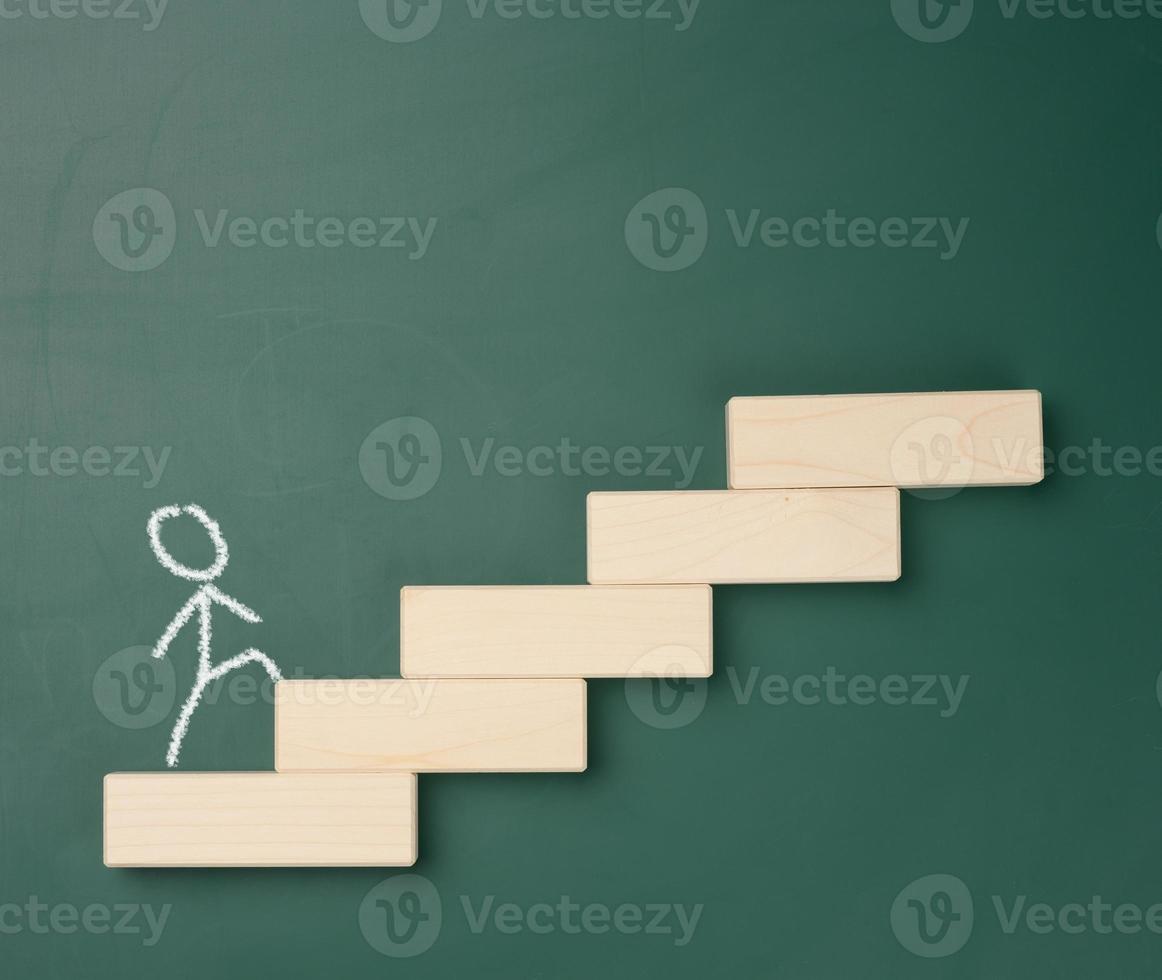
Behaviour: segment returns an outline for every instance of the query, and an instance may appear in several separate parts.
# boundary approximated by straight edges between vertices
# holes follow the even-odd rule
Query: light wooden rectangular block
[[[401,673],[407,677],[600,677],[710,676],[712,668],[712,596],[708,585],[671,586],[407,587],[401,590]]]
[[[104,780],[104,865],[111,867],[204,867],[411,866],[417,857],[416,777],[411,773],[285,774],[268,772],[212,773],[110,773]]]
[[[576,772],[586,768],[586,688],[583,679],[466,680],[456,679],[300,680],[278,682],[275,697],[275,767],[281,772],[297,770],[356,770],[426,772]]]
[[[728,485],[736,489],[875,486],[922,487],[1037,484],[1043,477],[1041,394],[1035,390],[731,398],[727,407]]]
[[[900,576],[899,490],[888,488],[754,491],[599,492],[588,495],[588,578],[592,583],[698,583],[721,584],[892,581]]]

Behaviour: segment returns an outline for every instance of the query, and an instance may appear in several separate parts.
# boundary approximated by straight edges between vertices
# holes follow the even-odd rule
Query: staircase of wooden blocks
[[[591,493],[588,498],[588,585],[528,587],[407,587],[401,591],[400,679],[284,681],[276,685],[275,773],[119,773],[105,777],[105,864],[112,867],[239,866],[409,866],[417,859],[416,773],[577,772],[586,769],[586,678],[709,677],[712,671],[711,585],[742,583],[887,582],[900,577],[900,488],[1031,484],[1042,479],[1041,397],[1036,390],[952,393],[735,398],[727,405],[728,491]]]

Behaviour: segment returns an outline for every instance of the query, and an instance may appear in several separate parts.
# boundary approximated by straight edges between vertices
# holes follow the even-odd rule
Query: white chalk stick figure
[[[167,765],[173,767],[177,762],[181,746],[192,715],[208,685],[232,670],[251,662],[260,663],[274,682],[282,679],[278,666],[265,654],[253,647],[217,665],[211,665],[211,608],[217,602],[248,623],[259,623],[262,619],[256,612],[219,590],[212,582],[221,575],[228,562],[228,548],[217,523],[199,506],[192,504],[181,507],[172,505],[159,508],[150,515],[147,528],[151,549],[161,565],[174,575],[191,581],[204,583],[181,608],[167,627],[152,652],[154,659],[163,657],[177,634],[196,612],[199,616],[198,665],[195,683],[174,725],[166,758]],[[205,529],[214,547],[215,559],[206,569],[194,569],[176,561],[161,543],[160,533],[163,522],[184,513],[194,517]]]

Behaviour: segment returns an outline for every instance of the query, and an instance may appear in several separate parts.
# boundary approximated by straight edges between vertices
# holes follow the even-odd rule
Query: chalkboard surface
[[[3,299],[0,333],[0,972],[9,977],[976,977],[1155,976],[1162,936],[1162,878],[1156,873],[1162,778],[1157,602],[1162,550],[1162,441],[1158,413],[1162,13],[1150,0],[783,2],[752,0],[469,0],[224,3],[212,0],[7,0],[0,14]],[[195,637],[185,632],[153,673],[143,658],[193,588],[154,561],[144,529],[156,506],[197,502],[220,523],[231,557],[219,584],[263,621],[215,620],[219,657],[256,645],[292,677],[396,675],[399,589],[406,584],[583,583],[587,491],[725,486],[724,404],[731,395],[1026,387],[1043,391],[1050,474],[1038,487],[903,495],[903,579],[893,584],[715,589],[715,676],[665,699],[646,682],[589,684],[589,770],[583,774],[421,777],[419,863],[408,871],[107,870],[101,863],[101,777],[109,771],[160,770],[173,718],[194,677]],[[182,770],[270,769],[273,759],[270,689],[254,666],[207,693],[182,749]],[[204,536],[166,538],[191,563],[209,555]]]

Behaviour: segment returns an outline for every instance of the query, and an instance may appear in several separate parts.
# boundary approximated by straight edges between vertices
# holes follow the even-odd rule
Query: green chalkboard
[[[1157,601],[1162,552],[1162,434],[1158,413],[1162,14],[1154,0],[833,0],[827,3],[751,0],[265,0],[6,0],[0,8],[0,239],[0,973],[7,977],[931,977],[1154,977],[1162,944],[1162,883],[1155,866],[1162,798]],[[903,578],[895,584],[715,589],[715,677],[676,694],[612,680],[589,684],[589,770],[583,774],[420,778],[420,861],[408,874],[379,870],[109,870],[101,862],[101,778],[107,771],[160,770],[175,713],[194,677],[195,639],[185,632],[153,674],[141,659],[191,591],[152,558],[145,523],[155,507],[197,502],[220,523],[232,556],[220,586],[262,615],[260,625],[222,617],[213,636],[222,657],[257,645],[293,677],[396,675],[399,588],[407,584],[584,582],[584,496],[591,490],[725,487],[724,404],[731,395],[1022,388],[1042,390],[1051,473],[1038,487],[903,495]],[[184,770],[271,769],[273,712],[261,670],[249,667],[206,696],[182,749]],[[173,528],[174,554],[205,557],[206,539]]]

